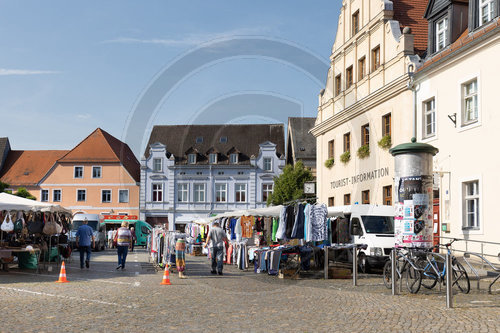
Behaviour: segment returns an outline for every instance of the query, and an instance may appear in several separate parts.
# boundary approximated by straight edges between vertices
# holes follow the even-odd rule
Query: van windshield
[[[72,230],[77,230],[82,224],[83,226],[83,221],[73,221],[72,224]],[[89,226],[95,231],[97,230],[98,222],[98,221],[89,220],[88,223]]]
[[[394,218],[390,216],[361,216],[367,233],[376,234],[394,234]]]

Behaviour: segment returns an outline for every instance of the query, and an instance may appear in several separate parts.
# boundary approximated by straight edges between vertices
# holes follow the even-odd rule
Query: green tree
[[[27,189],[23,187],[19,187],[16,193],[14,194],[17,196],[33,200],[36,200],[36,197],[31,194],[31,193],[27,191]]]
[[[0,193],[3,192],[5,192],[3,191],[11,185],[8,184],[0,181]]]
[[[274,187],[273,192],[269,197],[267,201],[267,205],[279,205],[284,203],[290,201],[302,198],[304,195],[303,187],[305,182],[310,181],[313,179],[311,171],[306,169],[300,159],[294,166],[286,165],[282,174],[278,177],[274,177]]]

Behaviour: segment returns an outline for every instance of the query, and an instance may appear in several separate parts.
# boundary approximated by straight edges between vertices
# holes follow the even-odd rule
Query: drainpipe
[[[413,100],[413,133],[412,137],[418,138],[417,137],[417,91],[416,84],[414,80],[414,70],[415,66],[413,64],[409,64],[408,69],[409,81],[407,85],[408,89],[412,90]]]

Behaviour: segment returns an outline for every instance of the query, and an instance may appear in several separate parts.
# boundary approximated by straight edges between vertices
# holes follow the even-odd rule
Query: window
[[[352,86],[353,82],[353,67],[351,66],[346,69],[346,89],[348,89]]]
[[[46,202],[49,201],[49,191],[47,190],[41,190],[41,200],[42,202]]]
[[[343,140],[344,148],[344,152],[350,151],[350,132],[345,134],[344,133]]]
[[[242,171],[238,171],[238,173],[236,174],[240,175],[244,175],[244,172]]]
[[[194,202],[205,202],[205,184],[194,184]]]
[[[370,131],[369,128],[369,124],[367,124],[361,127],[362,142],[362,145],[369,145],[369,135]]]
[[[217,162],[217,154],[215,153],[210,153],[209,156],[209,163],[212,164],[216,164]]]
[[[215,192],[216,202],[227,202],[227,184],[215,184]]]
[[[196,162],[196,154],[188,154],[188,164],[195,164]]]
[[[344,197],[344,205],[350,205],[351,203],[351,198],[350,194],[345,194]]]
[[[329,197],[328,200],[328,205],[329,207],[333,207],[335,205],[334,198],[335,197]]]
[[[335,96],[337,96],[341,93],[342,89],[341,84],[341,74],[340,74],[335,77]]]
[[[384,186],[383,189],[383,205],[392,205],[392,186],[390,185],[388,186]]]
[[[492,20],[494,16],[495,8],[495,1],[493,0],[480,0],[480,6],[479,4],[480,10],[480,21],[481,25],[486,23]]]
[[[128,203],[129,201],[129,190],[125,189],[121,189],[118,191],[119,195],[119,203]]]
[[[234,153],[230,154],[230,163],[233,164],[237,164],[238,162],[238,155],[237,153]]]
[[[227,143],[228,139],[227,140],[227,136],[223,136],[221,137],[220,138],[220,143]]]
[[[273,190],[273,184],[263,184],[262,195],[262,200],[263,202],[267,202],[268,199],[271,194],[272,194]]]
[[[74,169],[74,178],[83,178],[83,171],[84,167],[82,166],[75,166]]]
[[[196,137],[196,143],[201,144],[199,143],[203,143],[203,137],[199,136],[201,137]]]
[[[464,229],[479,229],[479,216],[479,182],[477,180],[469,182],[463,183],[463,195]]]
[[[153,161],[153,171],[156,172],[162,172],[162,159],[160,158],[154,158]]]
[[[246,184],[236,184],[235,187],[235,201],[238,202],[246,202]]]
[[[463,94],[463,108],[462,121],[462,125],[468,125],[478,121],[478,98],[477,79],[474,80],[467,83],[462,86]]]
[[[101,202],[104,203],[110,203],[111,201],[111,190],[102,190],[101,193]]]
[[[446,47],[448,40],[447,32],[448,28],[448,18],[444,18],[436,22],[436,49],[435,47],[436,52],[439,51],[445,47]]]
[[[362,204],[369,204],[370,202],[370,191],[368,190],[364,190],[366,191],[362,191]]]
[[[57,189],[58,190],[53,190],[53,201],[56,202],[61,202],[61,199],[62,195],[61,190]]]
[[[352,36],[353,36],[359,32],[359,10],[352,15]]]
[[[363,57],[358,60],[358,81],[362,80],[366,75],[366,57]]]
[[[102,176],[102,167],[100,166],[93,166],[92,169],[92,178],[101,178]]]
[[[330,140],[328,143],[328,159],[334,158],[334,140]]]
[[[423,122],[423,137],[426,138],[434,136],[436,131],[436,126],[435,121],[436,123],[435,110],[435,102],[434,98],[432,99],[424,102],[423,105],[424,112],[423,117],[424,117]]]
[[[155,202],[163,202],[163,184],[152,184],[152,201]]]
[[[387,114],[382,117],[382,132],[383,136],[390,135],[391,135],[391,113]]]
[[[77,190],[77,201],[82,202],[86,201],[86,190],[82,189],[78,189],[80,190]]]
[[[272,159],[269,157],[265,157],[263,160],[263,170],[268,171],[272,171]]]
[[[377,70],[380,66],[380,46],[376,46],[372,51],[372,71],[373,71]]]
[[[178,184],[177,187],[177,201],[180,202],[188,202],[188,184]]]

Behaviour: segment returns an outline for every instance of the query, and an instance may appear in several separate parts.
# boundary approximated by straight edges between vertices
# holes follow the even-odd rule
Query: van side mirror
[[[358,218],[353,218],[351,221],[351,229],[350,231],[351,235],[358,236],[362,236],[363,234],[361,224]]]

